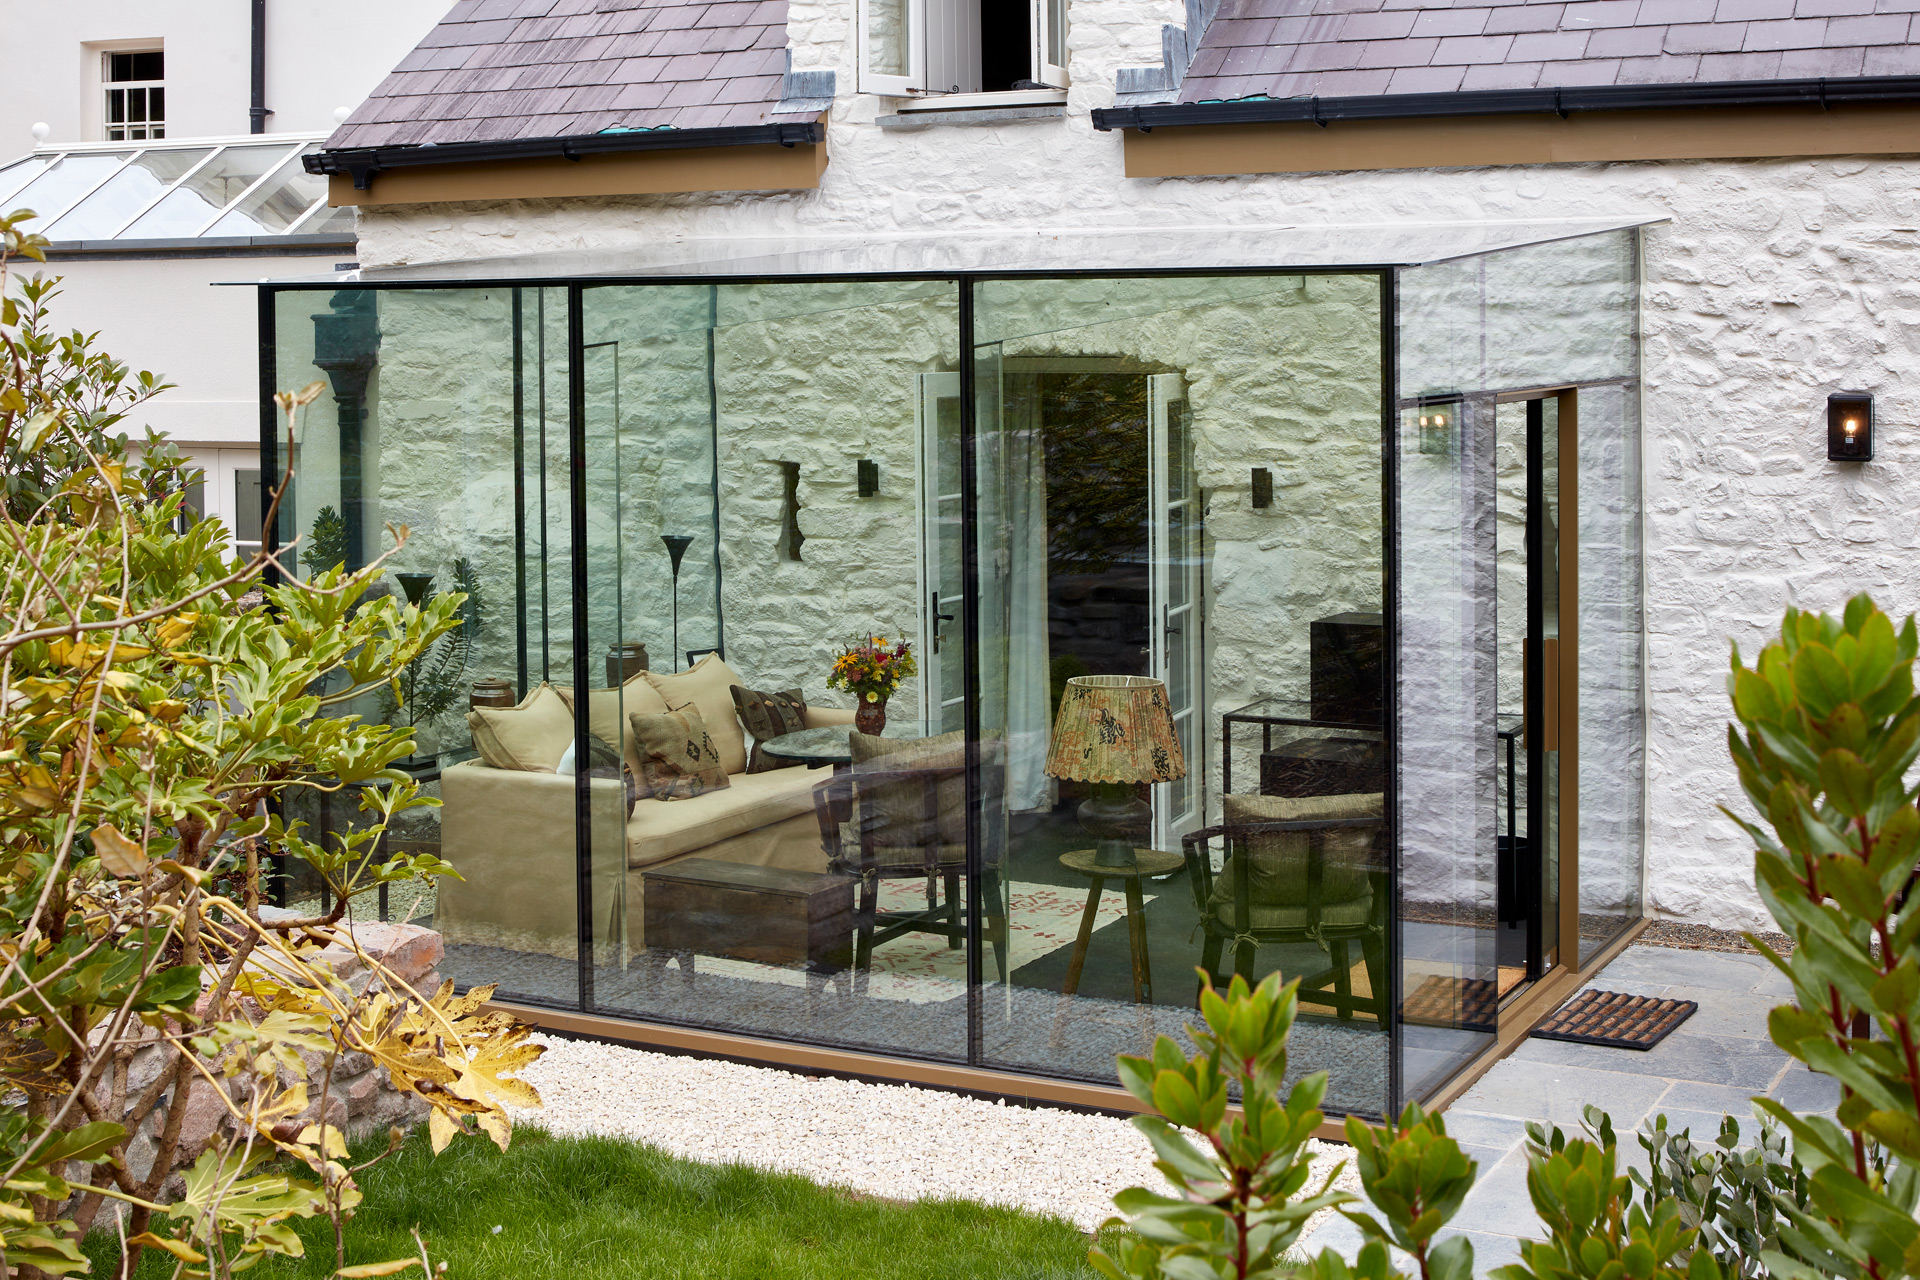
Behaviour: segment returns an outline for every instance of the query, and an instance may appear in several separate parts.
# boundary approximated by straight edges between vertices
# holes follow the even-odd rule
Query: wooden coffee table
[[[1062,855],[1059,862],[1068,869],[1092,879],[1063,990],[1063,995],[1076,995],[1106,881],[1115,878],[1124,882],[1134,997],[1135,1003],[1152,1003],[1151,980],[1144,913],[1140,883],[1143,878],[1167,874],[1184,865],[1182,854],[1136,847],[1134,867],[1126,868],[1099,866],[1094,849],[1075,850]]]

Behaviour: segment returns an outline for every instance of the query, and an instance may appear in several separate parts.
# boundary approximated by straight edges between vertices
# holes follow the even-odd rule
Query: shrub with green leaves
[[[1111,1253],[1096,1247],[1089,1256],[1097,1271],[1115,1280],[1152,1277],[1248,1279],[1289,1276],[1295,1269],[1284,1257],[1313,1213],[1354,1199],[1332,1188],[1337,1169],[1310,1190],[1308,1142],[1325,1117],[1319,1108],[1327,1087],[1327,1072],[1310,1073],[1281,1098],[1287,1068],[1286,1038],[1296,1016],[1298,981],[1283,985],[1275,973],[1253,990],[1237,975],[1223,997],[1203,974],[1201,1008],[1205,1029],[1187,1029],[1199,1052],[1189,1058],[1169,1036],[1158,1037],[1152,1058],[1119,1057],[1120,1080],[1155,1113],[1134,1118],[1156,1152],[1155,1166],[1173,1187],[1172,1196],[1137,1186],[1116,1194],[1115,1205],[1125,1215],[1104,1225],[1130,1227]],[[1238,1085],[1244,1103],[1237,1114],[1230,1106],[1230,1085]],[[1197,1146],[1182,1129],[1195,1133],[1206,1146]]]
[[[1808,1178],[1789,1150],[1785,1133],[1776,1125],[1762,1121],[1751,1144],[1743,1145],[1741,1125],[1732,1115],[1723,1116],[1718,1134],[1710,1144],[1694,1140],[1689,1131],[1670,1132],[1665,1114],[1657,1114],[1642,1126],[1637,1138],[1649,1157],[1649,1171],[1629,1170],[1643,1208],[1650,1212],[1668,1200],[1678,1205],[1683,1223],[1701,1233],[1695,1247],[1710,1250],[1731,1280],[1758,1280],[1767,1274],[1761,1257],[1785,1249],[1781,1233],[1792,1230],[1792,1217],[1809,1211]]]
[[[1743,789],[1765,822],[1734,818],[1755,842],[1757,888],[1779,926],[1796,944],[1787,958],[1754,941],[1792,981],[1796,1002],[1771,1011],[1769,1035],[1783,1050],[1841,1085],[1837,1119],[1796,1115],[1775,1100],[1755,1102],[1793,1135],[1795,1156],[1806,1172],[1812,1213],[1798,1213],[1761,1260],[1773,1275],[1892,1277],[1920,1273],[1920,1177],[1920,913],[1910,903],[1920,839],[1920,819],[1906,775],[1920,752],[1920,700],[1914,692],[1913,667],[1920,640],[1912,617],[1897,629],[1864,593],[1850,600],[1841,619],[1788,608],[1778,637],[1749,669],[1734,648],[1729,688],[1737,722],[1727,737]]]

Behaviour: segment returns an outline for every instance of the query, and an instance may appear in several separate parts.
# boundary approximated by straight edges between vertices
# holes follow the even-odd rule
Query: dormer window
[[[164,53],[159,50],[106,53],[104,119],[106,141],[133,141],[156,140],[165,138]]]
[[[899,96],[996,93],[1065,88],[1068,83],[1065,67],[1066,0],[861,0],[860,91]]]

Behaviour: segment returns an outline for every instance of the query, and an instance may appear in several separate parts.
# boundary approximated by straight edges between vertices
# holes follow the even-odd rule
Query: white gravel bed
[[[548,1050],[525,1074],[545,1101],[540,1109],[514,1109],[514,1122],[537,1125],[554,1134],[625,1137],[653,1144],[677,1156],[718,1163],[737,1162],[805,1176],[818,1182],[894,1199],[959,1197],[1062,1217],[1090,1232],[1112,1214],[1112,1194],[1130,1185],[1163,1186],[1145,1137],[1123,1119],[1054,1109],[1009,1106],[936,1090],[804,1076],[780,1070],[667,1055],[610,1044],[535,1036]],[[1315,1143],[1316,1162],[1344,1157],[1346,1147]],[[1358,1177],[1349,1166],[1341,1183],[1357,1193]]]

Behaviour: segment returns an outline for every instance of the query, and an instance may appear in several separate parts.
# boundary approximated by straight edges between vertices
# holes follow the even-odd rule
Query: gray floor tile
[[[1764,958],[1747,954],[1633,946],[1605,968],[1598,984],[1609,989],[1623,989],[1617,986],[1608,987],[1605,978],[1621,983],[1633,981],[1674,985],[1685,985],[1723,990],[1753,992],[1776,972]]]
[[[1832,1112],[1837,1106],[1839,1098],[1839,1085],[1833,1078],[1809,1070],[1796,1062],[1785,1073],[1774,1086],[1769,1095],[1795,1112]]]
[[[1584,1104],[1593,1104],[1609,1112],[1618,1129],[1635,1128],[1669,1086],[1666,1079],[1509,1059],[1497,1065],[1457,1102],[1458,1107],[1484,1113],[1550,1121],[1567,1128],[1579,1125]]]
[[[1675,1079],[1719,1084],[1762,1091],[1770,1087],[1791,1060],[1771,1043],[1739,1037],[1692,1035],[1684,1027],[1644,1054],[1646,1072]]]
[[[1463,1145],[1508,1150],[1525,1139],[1525,1120],[1511,1116],[1490,1114],[1466,1109],[1463,1105],[1457,1104],[1445,1113],[1445,1121],[1448,1135]]]
[[[1771,1010],[1784,1001],[1780,997],[1761,993],[1720,991],[1710,988],[1675,985],[1661,993],[1664,998],[1695,1001],[1698,1007],[1676,1030],[1696,1035],[1721,1035],[1768,1040],[1767,1020]]]
[[[1532,1223],[1534,1217],[1526,1182],[1528,1167],[1523,1153],[1516,1150],[1491,1169],[1483,1172],[1449,1225],[1463,1231],[1503,1234]]]
[[[1656,1109],[1661,1111],[1678,1110],[1705,1111],[1730,1114],[1744,1122],[1751,1113],[1751,1100],[1759,1090],[1684,1080],[1678,1080],[1660,1100]]]
[[[1516,1149],[1512,1147],[1488,1147],[1462,1143],[1461,1150],[1476,1166],[1476,1180],[1485,1176]]]
[[[1485,1276],[1497,1268],[1519,1263],[1519,1238],[1515,1236],[1475,1231],[1455,1231],[1451,1229],[1442,1232],[1440,1236],[1464,1235],[1471,1241],[1474,1252],[1474,1275]]]

